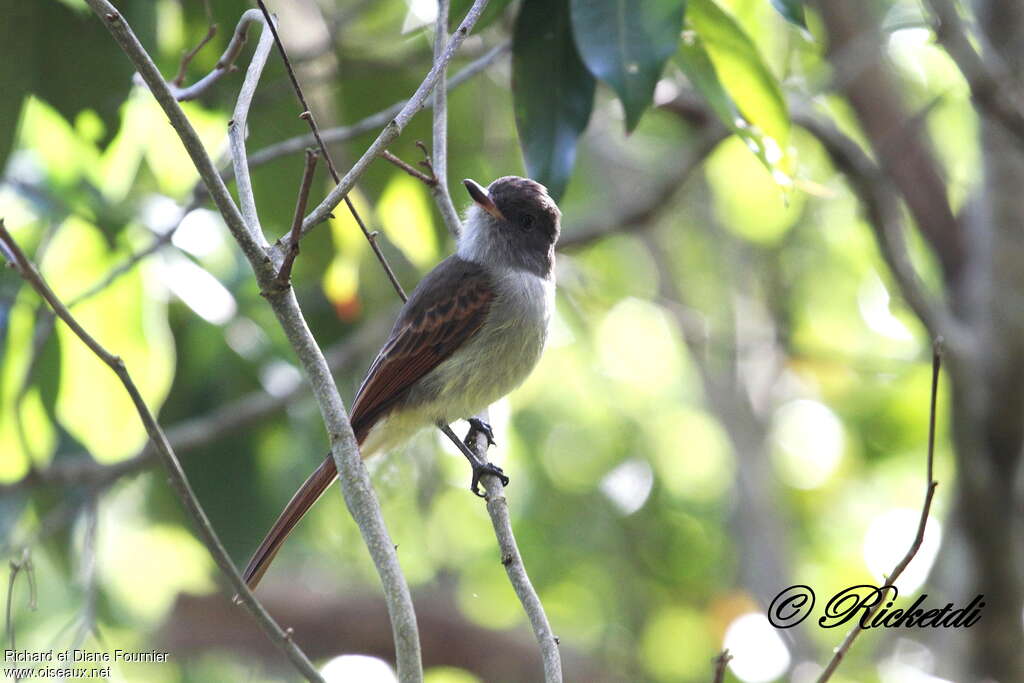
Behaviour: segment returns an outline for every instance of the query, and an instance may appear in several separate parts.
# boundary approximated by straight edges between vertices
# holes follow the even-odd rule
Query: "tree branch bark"
[[[268,637],[284,651],[298,671],[310,681],[323,681],[322,677],[301,650],[270,616],[248,588],[232,562],[194,493],[186,476],[163,431],[145,403],[121,358],[110,353],[95,340],[77,321],[49,287],[35,268],[25,257],[0,220],[0,240],[19,273],[48,304],[54,312],[97,357],[115,373],[129,395],[152,442],[168,470],[171,484],[197,529],[202,541],[223,573]]]
[[[969,256],[969,245],[949,205],[945,182],[927,139],[907,115],[887,64],[884,60],[885,49],[877,23],[868,4],[843,0],[818,0],[817,4],[828,33],[828,58],[834,68],[836,85],[851,104],[881,166],[901,193],[920,230],[935,251],[948,281],[956,282],[962,274]]]
[[[245,116],[266,56],[254,57],[239,96],[235,119],[229,133],[238,188],[244,213],[235,205],[213,163],[152,60],[118,11],[106,0],[86,0],[92,9],[107,25],[115,39],[133,62],[180,137],[231,231],[253,268],[256,278],[302,365],[311,385],[331,441],[331,452],[338,467],[340,485],[347,505],[356,521],[380,576],[393,625],[400,681],[422,681],[418,636],[410,594],[399,566],[394,546],[388,534],[367,472],[362,462],[348,416],[323,356],[306,324],[292,290],[273,291],[272,285],[283,254],[274,260],[260,228],[248,178],[244,142]],[[272,41],[263,36],[257,52],[268,52]]]

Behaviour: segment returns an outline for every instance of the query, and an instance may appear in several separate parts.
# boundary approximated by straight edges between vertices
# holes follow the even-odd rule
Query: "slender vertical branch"
[[[933,344],[932,372],[926,469],[927,483],[926,493],[915,537],[907,552],[888,576],[879,593],[884,596],[889,588],[893,586],[896,581],[916,555],[922,544],[935,491],[938,484],[933,478],[934,447],[938,382],[940,372],[943,340],[939,336]],[[879,599],[855,625],[847,635],[817,680],[817,683],[824,683],[830,679],[863,629],[862,624],[868,623],[871,617],[884,603],[884,599]]]
[[[718,656],[714,658],[714,670],[713,683],[724,683],[726,671],[728,664],[731,661],[732,657],[728,649],[724,649]]]
[[[925,4],[931,9],[936,38],[956,64],[970,88],[973,99],[982,111],[1001,123],[1013,136],[1018,143],[1024,145],[1024,97],[1012,73],[995,58],[985,59],[974,48],[970,41],[965,24],[961,18],[953,0],[926,0]]]
[[[323,681],[322,677],[301,650],[270,616],[248,588],[232,562],[193,491],[187,477],[161,428],[147,406],[121,358],[110,353],[84,329],[50,288],[36,269],[27,259],[0,220],[0,241],[13,259],[12,263],[20,274],[47,303],[55,313],[94,354],[116,374],[130,397],[151,441],[167,467],[171,484],[199,532],[200,537],[224,575],[265,632],[286,654],[298,670],[310,681]]]
[[[392,626],[399,679],[402,683],[422,681],[422,662],[418,629],[410,591],[399,564],[395,546],[387,530],[377,498],[362,460],[346,409],[322,352],[306,322],[292,288],[283,289],[276,287],[276,275],[268,247],[261,262],[252,264],[261,290],[271,307],[308,378],[331,442],[331,455],[335,462],[344,499],[359,528],[381,581]],[[265,30],[241,88],[229,134],[233,165],[246,229],[265,243],[257,215],[246,155],[244,123],[266,59],[276,34]]]
[[[447,178],[448,171],[447,166],[447,66],[442,64],[440,74],[434,91],[433,102],[432,153],[431,158],[433,176],[436,182],[430,189],[446,226],[455,237],[461,232],[461,223],[449,193]],[[447,30],[449,19],[450,0],[438,0],[438,10],[435,25],[434,56],[435,63],[439,62],[443,54],[448,38]]]
[[[501,560],[511,584],[527,615],[541,652],[545,683],[560,683],[562,679],[561,657],[558,638],[554,635],[542,603],[527,573],[512,530],[511,520],[502,482],[496,476],[485,476],[480,479],[486,491],[486,507],[499,544]],[[477,458],[486,463],[488,442],[485,435],[477,433],[475,443],[469,444]],[[479,416],[486,421],[487,415],[486,411]]]
[[[287,287],[290,280],[292,267],[295,259],[299,252],[299,240],[298,236],[315,172],[316,162],[318,155],[315,150],[309,149],[306,153],[304,170],[299,190],[296,206],[290,231],[292,237],[290,249],[286,253],[276,279],[276,285],[281,288]]]
[[[13,621],[13,612],[14,590],[19,573],[25,572],[29,589],[29,609],[35,609],[36,603],[36,593],[33,568],[29,548],[25,547],[22,551],[21,557],[17,560],[11,560],[9,564],[10,569],[5,614],[5,623],[10,649],[16,650],[16,633]],[[0,229],[2,229],[2,223],[0,223]]]
[[[248,223],[234,202],[208,154],[156,66],[123,17],[108,0],[86,0],[94,12],[102,19],[121,48],[132,61],[179,136],[232,234],[239,243],[306,374],[331,441],[331,453],[338,467],[340,485],[348,507],[358,526],[380,576],[392,623],[399,660],[399,676],[402,681],[422,681],[418,634],[409,590],[398,563],[394,545],[388,534],[366,470],[362,463],[348,417],[327,364],[302,315],[292,289],[276,293],[271,286],[277,273],[271,253],[279,264],[281,256],[269,248],[261,232]],[[247,180],[243,124],[228,129],[237,179],[240,170]],[[261,70],[251,63],[239,97],[240,102],[250,101]],[[262,609],[245,586],[241,585],[237,592],[252,609]],[[251,185],[239,179],[238,189],[251,191]],[[242,581],[229,563],[232,580]],[[263,21],[261,13],[250,9]],[[306,673],[307,669],[296,663]]]

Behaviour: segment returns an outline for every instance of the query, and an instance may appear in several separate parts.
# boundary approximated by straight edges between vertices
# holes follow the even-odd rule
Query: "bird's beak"
[[[505,220],[505,218],[493,201],[486,189],[471,179],[465,179],[463,182],[474,202],[491,215],[501,220]]]

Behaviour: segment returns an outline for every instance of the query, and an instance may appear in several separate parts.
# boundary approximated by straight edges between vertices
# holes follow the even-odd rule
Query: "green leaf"
[[[0,100],[0,175],[2,175],[17,132],[22,103],[32,84],[32,44],[31,39],[32,31],[26,31],[24,27],[31,24],[32,3],[19,2],[15,0],[1,0],[0,6],[4,19],[0,24],[0,83],[4,83],[4,95]]]
[[[771,0],[772,4],[782,17],[791,23],[803,29],[807,29],[804,10],[804,4],[802,0]]]
[[[119,127],[119,110],[132,86],[133,67],[114,42],[106,28],[91,12],[74,10],[61,2],[46,1],[34,4],[36,32],[34,38],[35,92],[60,112],[67,121],[74,124],[80,111],[87,108],[96,111],[104,125],[105,140],[111,139]]]
[[[528,175],[546,185],[552,197],[559,198],[564,191],[574,164],[577,139],[587,125],[593,106],[595,81],[580,59],[571,35],[568,0],[525,0],[518,16],[513,37],[513,90],[515,118]]]
[[[679,62],[696,88],[701,91],[717,114],[727,126],[743,138],[781,184],[789,184],[793,163],[788,151],[791,123],[781,87],[761,57],[751,39],[734,19],[713,0],[691,0],[686,23],[692,30],[685,33],[682,47],[679,52]]]
[[[651,104],[654,90],[665,62],[676,50],[682,26],[685,3],[681,0],[571,0],[573,34],[582,59],[591,73],[614,89],[625,109],[627,130],[633,131],[645,109]]]
[[[512,0],[490,0],[473,29],[473,33],[478,33],[499,18]],[[454,31],[462,21],[473,4],[473,0],[452,0],[449,11],[449,31]]]

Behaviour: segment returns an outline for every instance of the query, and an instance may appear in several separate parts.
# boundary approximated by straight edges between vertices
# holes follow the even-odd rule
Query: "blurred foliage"
[[[742,583],[744,556],[742,474],[759,462],[760,486],[777,498],[778,546],[786,576],[826,591],[872,580],[862,548],[870,522],[894,508],[918,505],[927,413],[928,345],[920,327],[896,293],[853,197],[812,137],[790,127],[783,91],[813,98],[844,129],[858,135],[848,111],[824,95],[824,67],[816,17],[798,1],[692,0],[633,2],[493,2],[481,31],[467,40],[452,72],[511,35],[514,54],[450,93],[450,179],[529,173],[561,194],[566,238],[649,198],[700,133],[653,105],[655,94],[694,87],[733,133],[645,229],[595,240],[560,256],[558,309],[549,348],[528,382],[491,411],[499,444],[492,455],[512,477],[509,499],[523,557],[565,650],[613,680],[703,681],[730,625],[771,598]],[[0,107],[1,216],[62,298],[73,300],[178,220],[198,176],[150,94],[132,84],[129,64],[80,1],[8,2],[20,19],[5,22],[0,71],[12,89]],[[205,207],[189,214],[168,245],[72,309],[84,326],[124,361],[165,427],[205,416],[251,392],[281,393],[300,377],[292,353],[219,217]],[[158,470],[120,480],[98,499],[96,540],[88,540],[89,486],[25,489],[0,499],[0,535],[8,551],[41,533],[33,552],[41,603],[33,613],[16,601],[17,642],[24,647],[153,648],[178,593],[214,594],[223,583]],[[140,450],[146,434],[111,374],[61,325],[48,336],[40,301],[7,269],[0,276],[0,483],[76,455],[116,464]],[[408,447],[369,464],[413,591],[451,595],[461,617],[482,629],[511,629],[529,641],[526,620],[504,575],[483,505],[469,493],[466,463],[429,431]],[[423,2],[344,2],[279,6],[283,34],[296,59],[321,125],[351,123],[409,96],[429,67],[432,37]],[[241,564],[328,445],[318,413],[307,396],[278,413],[182,453],[183,465],[227,548]],[[322,344],[363,344],[336,377],[349,400],[398,305],[393,292],[350,217],[341,212],[303,241],[293,280],[311,327]],[[301,525],[266,577],[268,588],[293,591],[299,603],[324,594],[378,594],[379,584],[353,522],[333,489]],[[407,288],[453,247],[424,187],[383,162],[375,162],[351,195]],[[944,55],[912,29],[893,32],[890,47],[914,100],[944,99],[926,117],[955,148],[942,158],[951,179],[976,179],[978,160],[969,94]],[[206,34],[209,20],[200,0],[127,0],[119,4],[165,75],[174,76],[182,53]],[[223,645],[198,653],[175,653],[169,664],[122,666],[114,680],[192,681],[277,680],[280,675]],[[249,151],[306,131],[277,57],[267,67],[250,119]],[[263,226],[272,241],[289,226],[302,163],[298,153],[252,169]],[[238,73],[184,108],[212,155],[222,155]],[[246,1],[209,2],[219,32],[187,68],[190,83],[214,66]],[[835,680],[887,682],[867,637]],[[752,422],[714,402],[703,373],[738,382],[737,394],[751,404]],[[430,114],[420,114],[390,151],[413,163],[421,157],[413,142],[430,139]],[[824,662],[839,634],[806,627],[804,655]],[[334,147],[339,167],[363,153],[376,130]],[[767,637],[731,644],[737,657],[783,651]],[[463,670],[429,670],[431,683],[478,680]],[[951,459],[940,449],[937,477],[948,481]],[[367,344],[358,333],[377,322],[383,330]],[[327,192],[327,175],[319,173],[314,195]],[[470,3],[455,1],[453,26]],[[919,244],[914,258],[935,273]],[[743,680],[784,680],[781,671]]]

